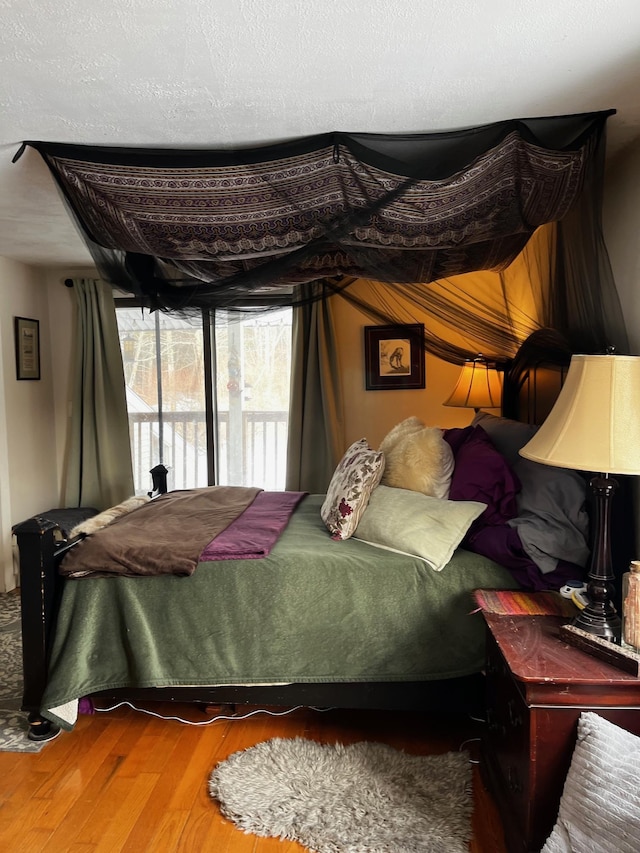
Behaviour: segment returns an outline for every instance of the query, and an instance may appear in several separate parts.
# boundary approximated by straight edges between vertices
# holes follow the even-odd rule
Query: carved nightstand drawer
[[[494,643],[490,642],[487,665],[487,721],[485,761],[490,761],[495,779],[509,797],[520,822],[526,822],[529,796],[528,772],[529,728],[529,712],[505,661]]]

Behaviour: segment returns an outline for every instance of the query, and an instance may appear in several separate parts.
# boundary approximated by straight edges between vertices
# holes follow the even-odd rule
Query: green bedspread
[[[349,681],[413,681],[456,677],[479,671],[484,664],[484,625],[480,613],[473,613],[472,589],[519,587],[508,571],[487,559],[460,549],[442,572],[435,572],[424,562],[353,540],[332,541],[319,515],[323,495],[304,498],[270,555],[264,559],[202,563],[191,577],[89,578],[65,582],[42,712],[98,691],[112,688]]]

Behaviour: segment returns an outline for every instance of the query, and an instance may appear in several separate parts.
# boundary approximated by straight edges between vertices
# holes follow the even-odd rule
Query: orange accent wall
[[[446,428],[467,426],[472,420],[474,413],[472,409],[446,407],[441,404],[450,394],[458,378],[460,367],[443,361],[427,353],[425,369],[426,387],[421,390],[399,390],[369,391],[365,389],[364,344],[364,326],[375,325],[370,319],[343,299],[336,298],[333,308],[343,386],[345,409],[345,445],[365,437],[373,447],[377,447],[386,434],[394,425],[411,416],[418,416],[426,425]],[[424,318],[416,316],[411,322],[425,322]],[[498,415],[500,410],[489,410]]]

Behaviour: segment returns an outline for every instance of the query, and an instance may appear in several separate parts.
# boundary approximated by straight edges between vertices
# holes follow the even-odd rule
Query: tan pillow
[[[383,485],[415,491],[430,496],[444,499],[448,498],[454,467],[454,457],[451,447],[445,440],[441,429],[434,427],[427,427],[418,417],[410,417],[393,428],[382,441],[379,449],[385,454],[385,470],[381,481]]]

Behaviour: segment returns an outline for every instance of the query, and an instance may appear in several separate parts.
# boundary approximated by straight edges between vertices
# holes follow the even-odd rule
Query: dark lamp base
[[[594,476],[590,481],[590,487],[593,495],[595,520],[592,552],[586,593],[589,603],[576,617],[572,622],[575,627],[596,636],[615,642],[620,644],[622,629],[621,620],[611,600],[612,587],[615,577],[612,567],[610,536],[611,503],[618,485],[615,479],[606,475]]]
[[[622,626],[621,620],[612,604],[606,604],[602,607],[592,604],[582,609],[572,622],[574,626],[589,633],[616,643],[620,643]]]

